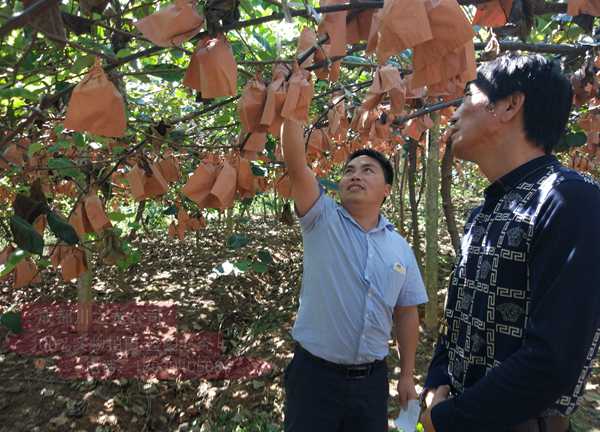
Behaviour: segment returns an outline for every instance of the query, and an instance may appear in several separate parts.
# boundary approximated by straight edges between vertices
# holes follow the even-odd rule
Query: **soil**
[[[236,249],[227,248],[227,234],[215,226],[182,241],[169,239],[157,234],[153,239],[139,239],[133,243],[142,254],[141,263],[123,272],[113,267],[100,266],[95,269],[94,290],[97,302],[170,301],[177,305],[177,330],[182,331],[206,330],[223,332],[226,354],[258,357],[269,361],[274,367],[269,374],[256,379],[211,381],[200,379],[160,381],[156,379],[74,380],[61,379],[55,371],[55,360],[51,357],[24,357],[9,351],[4,343],[0,348],[0,432],[35,431],[253,431],[281,431],[283,400],[282,372],[292,355],[291,329],[297,308],[302,266],[301,240],[297,226],[290,227],[277,223],[264,224],[252,222],[234,227],[236,232],[244,232],[250,242]],[[76,285],[63,283],[59,274],[48,268],[42,272],[42,284],[15,291],[6,282],[0,285],[0,309],[32,302],[77,301]],[[600,367],[597,360],[581,407],[574,417],[575,432],[600,431]],[[217,271],[222,263],[258,260],[257,253],[262,250],[268,251],[273,259],[264,273],[251,270],[236,274]],[[422,384],[433,347],[433,338],[423,332],[417,356],[417,381]],[[394,397],[399,370],[397,354],[393,348],[388,359],[391,373],[390,392]],[[397,398],[391,397],[389,409],[390,419],[398,414]],[[449,271],[449,260],[442,259],[442,271],[445,285]],[[8,335],[8,330],[0,326],[0,341]]]

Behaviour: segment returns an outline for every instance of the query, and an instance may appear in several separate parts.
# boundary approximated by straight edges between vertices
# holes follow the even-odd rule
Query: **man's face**
[[[453,126],[450,137],[454,155],[460,159],[472,161],[477,161],[482,151],[486,151],[485,144],[490,135],[497,132],[497,127],[498,123],[488,98],[474,83],[470,83],[465,90],[465,95],[462,103],[452,117]]]
[[[345,167],[342,178],[339,183],[339,192],[341,200],[343,204],[372,204],[379,208],[385,197],[390,194],[391,186],[386,183],[383,170],[378,161],[366,155],[362,155],[351,160]]]

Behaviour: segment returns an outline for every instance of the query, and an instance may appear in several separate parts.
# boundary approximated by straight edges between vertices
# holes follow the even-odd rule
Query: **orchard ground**
[[[54,358],[21,356],[8,350],[5,343],[0,349],[0,432],[57,430],[92,431],[199,431],[266,432],[282,430],[284,396],[282,378],[283,369],[291,357],[293,345],[290,333],[297,307],[302,268],[301,238],[297,224],[291,227],[276,221],[238,221],[231,232],[225,233],[223,225],[212,225],[206,230],[180,241],[153,235],[132,242],[141,252],[141,264],[124,271],[102,266],[95,269],[94,291],[97,302],[172,301],[177,305],[177,329],[181,331],[207,330],[220,331],[224,334],[226,354],[256,356],[271,362],[274,367],[270,374],[257,379],[209,381],[196,379],[188,380],[145,381],[136,379],[98,380],[72,380],[60,378],[53,370]],[[66,283],[52,270],[43,270],[42,284],[16,291],[6,283],[0,285],[0,306],[21,305],[32,302],[77,301],[76,285]],[[574,418],[576,432],[600,431],[600,365],[596,362],[582,406]],[[433,338],[423,331],[417,355],[417,382],[422,385],[433,346]],[[389,417],[393,418],[399,410],[395,389],[399,372],[397,356],[393,348],[388,359],[391,371]],[[232,270],[227,263],[257,262],[257,251],[268,251],[273,261],[258,271],[250,266],[244,271]],[[440,286],[445,287],[452,260],[449,255],[442,255],[439,260],[442,268]],[[226,241],[232,232],[244,233],[248,241],[233,246]],[[4,339],[9,332],[2,327],[0,336]],[[440,291],[440,309],[445,294]]]

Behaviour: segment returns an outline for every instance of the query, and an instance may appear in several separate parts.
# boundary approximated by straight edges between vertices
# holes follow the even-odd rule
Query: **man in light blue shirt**
[[[427,296],[413,252],[407,243],[380,212],[381,205],[391,191],[393,169],[387,158],[376,151],[364,149],[352,154],[346,163],[339,186],[341,205],[322,192],[313,173],[307,165],[301,124],[286,119],[282,128],[282,145],[296,209],[302,228],[304,248],[304,268],[299,310],[292,334],[297,343],[293,359],[286,369],[284,376],[286,391],[285,432],[374,432],[387,431],[388,376],[385,360],[393,322],[402,365],[398,389],[401,404],[406,406],[408,400],[417,398],[413,376],[419,324],[417,305],[427,302]]]

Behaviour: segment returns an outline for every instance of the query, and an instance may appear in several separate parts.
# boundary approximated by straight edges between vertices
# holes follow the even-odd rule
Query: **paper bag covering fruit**
[[[232,166],[228,160],[224,160],[217,175],[214,183],[207,198],[206,206],[210,208],[222,209],[229,208],[233,206],[237,185],[237,170]]]
[[[600,16],[600,3],[596,0],[568,0],[567,14],[572,16],[576,16],[582,14],[592,15],[597,17]]]
[[[337,92],[332,95],[331,104],[332,108],[327,112],[328,122],[328,133],[332,140],[339,142],[344,141],[347,135],[347,131],[349,127],[344,100],[345,100],[343,93]]]
[[[279,137],[281,125],[283,122],[283,118],[280,114],[286,99],[287,89],[286,78],[289,70],[285,64],[277,64],[273,66],[272,81],[267,88],[267,94],[263,111],[260,122],[261,125],[268,127],[268,132],[275,136]]]
[[[226,96],[233,96],[237,94],[237,65],[231,47],[223,34],[214,38],[208,37],[202,38],[199,42],[184,76],[183,84],[188,87],[197,90],[203,99],[209,99]]]
[[[267,138],[266,132],[253,132],[247,137],[242,149],[242,156],[249,160],[254,160],[258,158],[258,153],[264,152]]]
[[[12,166],[23,166],[24,162],[25,153],[25,149],[18,144],[9,144],[6,148],[0,155],[0,169],[8,169]]]
[[[384,65],[388,58],[416,45],[432,39],[432,29],[423,0],[385,0],[383,9],[373,15],[367,47],[367,54],[376,51],[378,63]]]
[[[217,173],[217,166],[209,160],[202,161],[189,178],[181,190],[184,195],[194,202],[201,208],[205,208],[207,199],[213,185],[216,179]]]
[[[212,208],[223,209],[231,207],[234,201],[237,184],[237,172],[226,159],[222,164],[217,165],[213,162],[209,161],[204,162],[199,165],[182,189],[182,193],[197,204],[201,208]]]
[[[62,48],[65,44],[65,39],[67,39],[63,19],[61,15],[60,4],[59,2],[51,2],[41,11],[37,13],[33,13],[28,19],[28,25],[44,34],[58,46]],[[37,0],[23,0],[23,6],[27,8],[35,4]]]
[[[137,164],[125,175],[129,184],[131,193],[136,201],[140,201],[149,198],[153,198],[165,194],[168,190],[168,185],[159,168],[158,164],[151,164],[144,160],[140,161],[141,167]]]
[[[382,111],[377,120],[373,122],[369,136],[369,138],[372,142],[374,144],[385,142],[390,139],[391,133],[391,127],[392,119],[388,112]]]
[[[472,27],[462,10],[455,0],[425,0],[431,26],[433,38],[414,47],[413,56],[413,77],[411,85],[417,87],[444,82],[465,71],[470,70],[471,50],[473,35]]]
[[[426,50],[419,47],[415,48],[413,54],[413,65],[417,63],[422,66],[414,69],[413,79],[411,84],[418,87],[428,86],[428,95],[433,96],[440,96],[452,94],[456,96],[457,92],[456,85],[463,91],[465,83],[476,78],[476,68],[474,46],[471,39],[462,46],[442,58],[438,62],[430,63],[424,58],[427,56]]]
[[[163,178],[169,183],[177,182],[180,178],[180,170],[178,162],[174,155],[167,155],[165,158],[160,160],[157,164],[158,171],[162,174]]]
[[[405,98],[408,102],[408,100],[421,99],[426,96],[426,88],[422,86],[420,87],[413,86],[413,74],[409,74],[404,77],[404,81],[406,90]]]
[[[111,223],[106,214],[101,201],[95,191],[85,197],[83,201],[85,208],[85,214],[95,233],[100,233],[106,229],[112,227]]]
[[[199,217],[190,217],[187,224],[189,230],[194,231],[198,231],[202,229],[206,228],[206,221],[204,217],[200,215]]]
[[[293,72],[288,82],[288,86],[284,103],[281,110],[281,117],[303,123],[308,121],[310,104],[312,100],[314,92],[313,84],[310,76],[310,72],[299,68],[297,64],[294,64]]]
[[[296,57],[299,57],[308,50],[315,46],[317,42],[317,37],[315,32],[312,28],[304,27],[301,32],[298,40]],[[313,65],[314,52],[302,62],[300,66],[303,68]]]
[[[362,41],[368,40],[370,32],[372,20],[375,10],[371,9],[372,10],[365,10],[357,13],[353,11],[349,12],[347,21],[346,36],[348,44],[356,44]]]
[[[177,46],[191,38],[200,31],[204,21],[203,17],[198,14],[195,7],[195,3],[187,0],[176,0],[175,3],[134,23],[137,29],[150,41],[159,46],[164,47]]]
[[[333,158],[332,158],[334,163],[345,163],[350,154],[350,152],[347,146],[343,145],[342,146],[336,147],[336,148],[333,152]]]
[[[267,96],[267,87],[257,75],[248,81],[243,91],[237,108],[241,123],[244,131],[252,133],[255,132],[263,132],[267,130],[267,126],[261,124],[261,120]]]
[[[258,189],[257,179],[254,175],[252,171],[251,165],[249,160],[242,158],[237,158],[237,192],[240,199],[244,199],[253,197]]]
[[[34,228],[39,234],[43,236],[43,233],[47,225],[47,219],[45,214],[40,214],[35,220],[32,224]]]
[[[67,245],[61,244],[57,244],[59,245],[55,245],[51,251],[50,260],[52,265],[54,269],[58,269],[62,261],[72,247]]]
[[[400,115],[404,110],[406,94],[406,84],[402,79],[398,69],[391,65],[387,65],[378,67],[374,75],[372,84],[369,89],[366,97],[361,106],[363,109],[370,110],[376,108],[383,99],[385,95],[389,96],[392,114],[396,115]]]
[[[326,152],[331,150],[331,141],[329,136],[326,130],[322,128],[315,128],[310,131],[308,138],[307,147],[307,153],[320,155],[321,153]]]
[[[65,128],[77,131],[83,131],[98,135],[112,137],[119,137],[124,135],[126,127],[125,106],[121,95],[115,86],[108,78],[101,66],[100,59],[96,58],[95,64],[81,82],[74,88],[70,98],[64,123]]]
[[[94,191],[85,197],[76,205],[75,209],[69,218],[69,222],[80,237],[87,233],[94,232],[98,234],[106,229],[111,227],[111,223],[105,212],[101,201]]]
[[[379,114],[377,110],[365,110],[359,107],[360,108],[356,109],[352,120],[350,124],[350,128],[356,131],[361,139],[362,140],[367,140],[371,132],[372,127],[374,122],[379,118]]]
[[[472,24],[475,25],[490,27],[495,28],[504,26],[506,24],[511,12],[513,0],[493,0],[488,2],[479,4],[477,5],[477,9]]]
[[[329,39],[327,43],[330,47],[329,56],[343,56],[347,53],[346,44],[346,20],[348,11],[340,11],[338,12],[326,13],[323,20],[319,26],[318,31],[319,35],[329,35]],[[345,0],[320,0],[320,5],[321,7],[339,4],[346,4]]]
[[[84,273],[87,271],[87,267],[85,253],[83,250],[74,246],[70,246],[65,252],[60,262],[61,272],[64,281],[69,282],[79,278]]]
[[[2,265],[6,264],[10,256],[14,251],[14,247],[13,246],[9,244],[9,245],[5,247],[1,252],[0,250],[0,265]],[[6,280],[9,276],[10,275],[6,275],[4,276],[0,276],[0,281],[2,281]]]
[[[424,132],[435,125],[428,115],[425,116],[413,118],[407,122],[403,132],[404,135],[408,136],[417,141],[419,141]]]
[[[339,78],[340,73],[341,59],[330,59],[330,57],[336,57],[331,54],[331,45],[325,44],[316,50],[314,60],[316,65],[322,65],[314,71],[317,79],[327,80],[331,82],[336,82]]]
[[[13,288],[17,289],[32,284],[41,282],[41,278],[36,265],[30,258],[26,258],[17,264],[13,272],[14,273]]]

